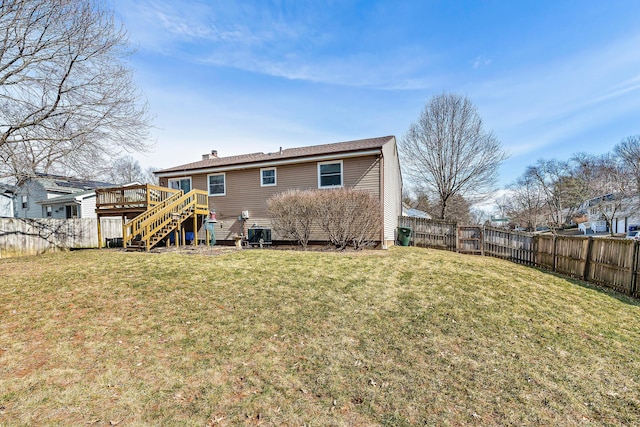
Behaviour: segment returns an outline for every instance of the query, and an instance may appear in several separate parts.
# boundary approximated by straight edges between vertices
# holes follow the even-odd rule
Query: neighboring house
[[[0,183],[0,217],[14,217],[14,199],[18,188],[14,186]]]
[[[578,211],[583,214],[586,221],[579,224],[579,228],[586,234],[590,234],[589,229],[597,233],[609,232],[607,222],[611,223],[611,233],[627,233],[631,225],[640,225],[640,214],[635,207],[638,206],[638,196],[626,197],[623,198],[614,194],[607,194],[607,195],[595,197],[585,201],[581,204]]]
[[[377,138],[280,150],[274,153],[258,153],[218,158],[217,151],[204,155],[201,161],[174,167],[155,172],[161,186],[185,190],[200,189],[208,191],[210,208],[215,209],[220,226],[215,232],[219,240],[233,240],[234,235],[245,234],[247,228],[253,225],[271,227],[271,221],[267,212],[267,200],[273,195],[292,189],[332,189],[346,187],[369,192],[380,200],[384,226],[379,240],[390,245],[394,243],[398,217],[402,214],[402,181],[395,136]]]
[[[14,205],[14,216],[20,218],[96,218],[95,207],[95,189],[113,186],[115,184],[103,182],[78,179],[56,175],[38,173],[18,183]]]
[[[402,207],[402,216],[403,216],[426,219],[432,219],[431,215],[430,215],[426,212],[418,209],[412,208],[410,206],[403,202]]]

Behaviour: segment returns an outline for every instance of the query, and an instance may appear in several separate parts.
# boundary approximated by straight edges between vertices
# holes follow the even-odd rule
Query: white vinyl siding
[[[383,162],[384,168],[383,172],[384,182],[383,187],[384,189],[382,197],[384,209],[383,213],[384,235],[384,239],[387,243],[392,245],[395,240],[395,233],[398,223],[398,218],[401,214],[402,210],[402,189],[403,183],[395,137],[392,142],[386,143],[383,147]]]

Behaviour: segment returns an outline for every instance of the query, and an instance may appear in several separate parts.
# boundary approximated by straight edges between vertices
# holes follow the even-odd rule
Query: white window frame
[[[277,168],[275,167],[271,167],[267,168],[261,168],[260,171],[260,186],[263,187],[277,186]],[[274,181],[273,183],[269,183],[265,184],[264,181],[264,177],[263,173],[266,171],[273,171],[274,173],[273,175]]]
[[[28,196],[26,195],[22,195],[21,200],[22,203],[21,204],[22,209],[27,209],[28,207]]]
[[[223,173],[218,173],[208,174],[207,177],[207,189],[208,195],[212,197],[221,196],[225,196],[226,194],[226,173],[222,172]],[[223,176],[223,193],[213,194],[211,192],[210,176]]]
[[[318,189],[322,189],[341,188],[344,186],[344,166],[342,160],[333,160],[331,161],[317,162]],[[321,186],[321,166],[329,164],[335,164],[340,163],[340,179],[341,185],[337,185]]]
[[[46,217],[52,217],[52,213],[53,211],[52,206],[47,206],[45,207]]]
[[[183,177],[179,178],[169,178],[167,182],[167,187],[171,189],[172,189],[171,184],[173,182],[178,182],[178,189],[181,189],[180,182],[180,181],[184,180],[188,180],[189,182],[189,186],[190,190],[189,191],[193,189],[192,181],[192,177]]]

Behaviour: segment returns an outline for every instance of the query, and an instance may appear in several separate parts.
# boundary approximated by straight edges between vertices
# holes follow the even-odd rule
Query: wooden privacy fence
[[[398,227],[412,228],[411,241],[413,246],[425,247],[456,251],[457,247],[457,224],[454,222],[450,222],[411,217],[400,216],[398,220]]]
[[[605,237],[565,236],[517,232],[499,228],[475,226],[458,226],[454,223],[449,223],[418,218],[399,217],[399,226],[412,228],[412,245],[417,246],[451,250],[463,253],[491,256],[534,267],[539,267],[601,285],[636,298],[640,297],[638,286],[640,278],[640,242],[624,239]]]
[[[0,218],[0,258],[35,255],[51,251],[84,248],[98,248],[97,219],[86,218],[80,219],[36,219]],[[122,220],[118,218],[103,218],[101,221],[102,233],[105,238],[122,238]]]

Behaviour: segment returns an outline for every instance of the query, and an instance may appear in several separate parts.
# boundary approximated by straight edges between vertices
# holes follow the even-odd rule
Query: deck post
[[[98,248],[101,249],[102,249],[102,236],[101,223],[101,219],[99,215],[98,214],[97,221],[97,226],[98,244]]]
[[[126,250],[127,246],[126,237],[126,225],[125,227],[126,221],[126,216],[124,213],[122,216],[122,228],[123,236],[122,240],[123,248],[124,249]]]
[[[194,212],[193,229],[193,237],[192,244],[193,246],[197,246],[198,242],[198,238],[197,237],[198,233],[197,224],[198,223],[197,218],[198,217],[197,213]]]

